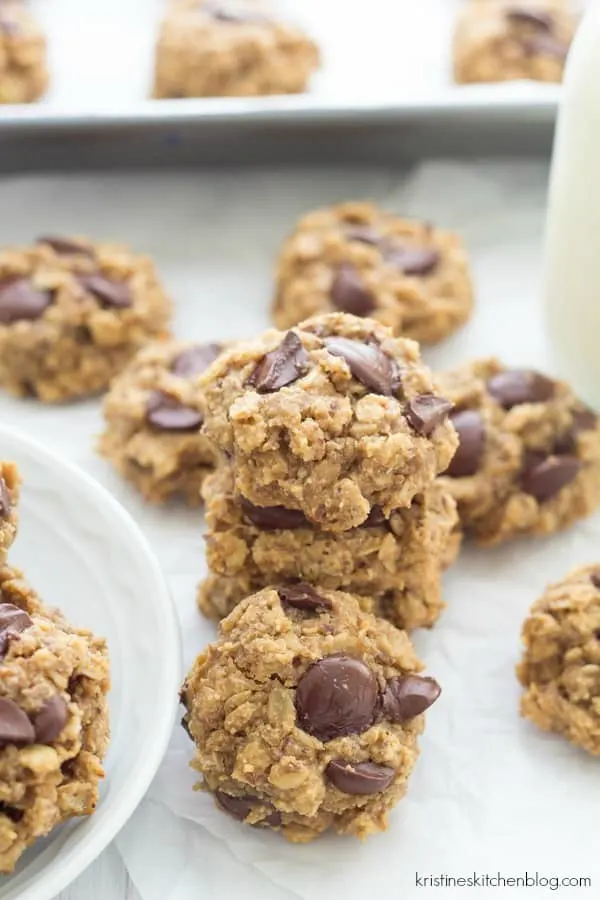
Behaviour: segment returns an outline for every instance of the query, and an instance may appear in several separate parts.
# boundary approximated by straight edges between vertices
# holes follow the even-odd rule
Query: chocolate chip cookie
[[[343,531],[363,524],[377,505],[387,518],[398,507],[409,506],[413,498],[430,486],[437,474],[448,467],[458,440],[448,417],[452,404],[432,392],[430,371],[421,363],[418,346],[412,341],[394,338],[388,329],[371,320],[338,313],[312,319],[285,333],[271,330],[254,341],[242,343],[223,355],[198,382],[206,403],[205,433],[230,457],[237,492],[255,505],[301,511],[311,523],[331,531]]]
[[[434,679],[417,674],[423,669],[405,633],[361,610],[355,597],[302,584],[264,590],[240,603],[221,624],[219,640],[198,657],[181,690],[186,712],[183,723],[197,747],[192,766],[202,774],[201,788],[212,793],[220,809],[246,824],[280,830],[289,841],[307,842],[328,828],[363,838],[386,827],[388,812],[405,793],[407,781],[418,754],[417,739],[423,728],[423,713],[438,697],[441,689]]]
[[[213,575],[199,588],[200,609],[211,618],[222,618],[243,598],[267,585],[306,581],[329,589],[353,592],[365,611],[384,616],[400,628],[430,627],[437,619],[443,607],[440,579],[442,568],[453,561],[459,549],[460,535],[455,529],[457,518],[455,504],[450,494],[435,482],[425,493],[414,498],[410,507],[394,511],[388,520],[376,507],[362,526],[343,533],[331,533],[312,528],[300,511],[260,507],[235,495],[231,470],[225,464],[206,480],[203,487],[208,528],[205,538],[208,566]]]
[[[473,305],[473,291],[466,253],[458,236],[438,229],[427,223],[401,218],[368,203],[342,204],[313,212],[303,217],[282,248],[277,265],[273,318],[279,328],[286,329],[312,315],[336,311],[371,317],[392,328],[395,334],[431,343],[441,340],[469,319]]]
[[[312,40],[298,28],[264,15],[248,4],[227,0],[213,2],[208,0],[176,0],[170,4],[160,30],[156,51],[153,97],[160,98],[246,96],[299,93],[305,91],[311,74],[318,68],[320,60],[318,48]]]
[[[575,570],[563,580],[548,587],[543,595],[533,606],[523,625],[522,636],[524,651],[522,660],[517,670],[519,680],[525,689],[521,702],[521,713],[542,729],[560,733],[591,754],[600,755],[600,564]]]
[[[0,384],[16,396],[34,396],[46,402],[65,401],[102,391],[142,345],[166,334],[171,314],[171,304],[158,280],[153,263],[148,257],[133,255],[126,247],[92,243],[88,239],[43,236],[33,246],[6,249],[0,252]]]
[[[59,824],[73,817],[93,814],[97,804],[99,780],[103,777],[102,761],[109,739],[108,710],[106,696],[109,686],[108,660],[105,642],[89,633],[71,627],[60,614],[45,607],[17,570],[5,566],[0,569],[0,873],[10,873],[24,850]]]
[[[3,0],[0,4],[0,104],[17,104],[33,102],[41,97],[47,88],[48,78],[46,39],[36,19],[22,0]]]
[[[561,82],[566,56],[577,26],[578,17],[570,0],[525,0],[521,3],[510,0],[471,0],[462,6],[456,24],[454,39],[454,77],[458,83],[485,82],[497,82],[520,79],[530,79],[547,82]]]
[[[214,343],[199,344],[181,341],[154,342],[142,349],[114,381],[103,405],[106,428],[99,441],[99,451],[150,502],[161,503],[173,497],[182,497],[191,506],[201,503],[200,489],[207,474],[213,470],[218,458],[215,446],[201,431],[203,420],[202,394],[194,387],[196,377],[206,370],[219,354],[222,346]]]
[[[527,369],[510,369],[493,359],[483,359],[438,376],[435,388],[455,404],[450,419],[459,435],[459,448],[441,481],[456,499],[463,528],[484,544],[492,544],[519,534],[545,534],[564,529],[600,506],[600,419],[578,400],[568,385]]]
[[[0,461],[0,566],[5,562],[7,553],[16,536],[17,528],[17,508],[19,496],[20,477],[16,466],[10,462]]]

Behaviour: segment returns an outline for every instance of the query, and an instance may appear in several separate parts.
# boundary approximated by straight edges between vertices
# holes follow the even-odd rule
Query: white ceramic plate
[[[73,623],[107,637],[111,661],[112,689],[110,695],[111,741],[98,811],[90,818],[74,820],[35,845],[22,858],[14,875],[0,879],[0,900],[50,900],[84,870],[111,841],[130,816],[148,788],[166,748],[173,727],[181,672],[180,638],[175,613],[163,575],[147,543],[133,520],[102,487],[72,464],[66,462],[25,437],[0,426],[0,457],[17,462],[24,480],[20,516],[20,530],[9,561],[19,567],[48,604],[59,607]]]

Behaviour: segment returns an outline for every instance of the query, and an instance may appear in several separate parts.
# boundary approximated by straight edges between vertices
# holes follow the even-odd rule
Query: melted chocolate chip
[[[19,809],[8,805],[0,801],[0,814],[4,815],[12,821],[12,822],[17,823],[21,821],[24,815],[24,810]]]
[[[341,759],[334,759],[326,767],[325,774],[328,779],[338,790],[349,795],[369,795],[381,792],[387,789],[394,779],[396,774],[395,770],[391,767],[370,762],[351,763]]]
[[[177,432],[194,431],[202,425],[203,417],[198,410],[181,404],[169,396],[159,391],[152,391],[148,398],[146,406],[146,418],[149,423],[160,430]]]
[[[459,445],[455,455],[445,473],[452,477],[464,477],[473,475],[478,471],[485,445],[485,429],[483,419],[477,411],[471,410],[459,410],[450,414],[450,419],[458,434],[459,440]]]
[[[0,656],[5,654],[11,640],[19,633],[21,633],[33,625],[33,622],[29,615],[22,609],[10,603],[0,603]]]
[[[598,416],[594,411],[588,408],[583,408],[573,412],[573,429],[576,433],[583,431],[594,430],[598,425]]]
[[[547,501],[556,495],[560,490],[573,481],[581,469],[582,463],[577,457],[570,455],[551,455],[544,458],[537,454],[530,454],[526,461],[521,477],[521,486],[524,492],[532,496],[541,503]]]
[[[506,9],[504,13],[506,19],[513,23],[527,25],[544,32],[551,32],[555,24],[552,17],[547,11],[526,6],[514,6]]]
[[[309,357],[298,336],[295,332],[289,330],[280,346],[266,354],[247,379],[247,385],[254,387],[258,393],[269,393],[277,391],[283,387],[293,383],[305,374],[309,366]]]
[[[270,808],[270,804],[264,803],[257,798],[250,795],[232,796],[220,791],[216,791],[215,796],[218,803],[224,811],[228,812],[231,816],[239,821],[244,822],[257,805]],[[255,824],[260,825],[267,824],[273,827],[278,827],[281,823],[281,815],[275,810],[263,819]]]
[[[8,488],[4,479],[0,476],[0,518],[7,519],[11,512],[12,507],[10,495]]]
[[[376,308],[375,298],[365,284],[361,276],[355,267],[347,263],[343,263],[338,268],[333,279],[330,291],[330,295],[332,302],[336,308],[343,312],[362,317],[366,316]]]
[[[27,715],[12,700],[4,698],[0,698],[0,747],[10,744],[27,745],[35,742],[35,735],[34,728]]]
[[[97,298],[105,307],[119,309],[130,307],[132,303],[132,295],[128,284],[110,279],[103,275],[95,273],[86,275],[79,275],[78,280],[82,287]]]
[[[382,351],[379,345],[366,343],[341,337],[331,337],[325,339],[324,343],[330,353],[343,359],[348,365],[353,376],[372,392],[387,396],[391,396],[396,393],[400,385],[400,377],[395,360]]]
[[[374,527],[386,524],[388,520],[386,518],[382,508],[376,504],[372,506],[369,514],[360,527]]]
[[[425,712],[440,696],[441,688],[434,678],[413,675],[394,677],[388,681],[381,701],[381,710],[384,717],[394,722],[401,722],[409,720]]]
[[[66,703],[62,697],[57,694],[46,701],[39,711],[33,717],[33,724],[35,731],[36,742],[44,744],[49,744],[55,741],[62,731],[68,719],[68,708]]]
[[[256,506],[244,497],[240,497],[239,501],[245,518],[257,527],[265,531],[278,530],[289,530],[307,527],[309,524],[303,513],[299,510],[288,509],[282,506],[268,507]]]
[[[43,236],[37,238],[36,243],[49,245],[57,255],[83,255],[89,257],[94,257],[93,250],[89,247],[71,239],[58,236]]]
[[[210,343],[191,347],[181,352],[173,361],[171,365],[171,372],[179,377],[188,378],[192,378],[199,375],[206,370],[221,353],[221,345],[214,343]]]
[[[408,422],[419,435],[429,436],[439,424],[446,420],[453,404],[449,401],[432,393],[424,393],[416,396],[408,402],[405,415]]]
[[[305,582],[298,582],[298,583],[282,586],[278,588],[278,594],[281,602],[291,607],[302,611],[311,612],[316,612],[320,610],[327,610],[332,608],[332,602],[321,595],[309,584]]]
[[[360,660],[343,655],[334,655],[322,659],[312,664],[298,682],[295,702],[299,727],[323,742],[347,735],[362,733],[372,725],[378,701],[378,691],[377,680],[373,672]]]
[[[517,405],[533,403],[542,403],[550,399],[554,395],[555,384],[552,380],[541,374],[530,370],[519,370],[515,369],[503,371],[495,375],[488,381],[487,386],[488,391],[503,408],[510,409]]]
[[[22,320],[35,320],[42,316],[44,312],[51,303],[53,296],[52,292],[36,289],[28,278],[17,278],[0,281],[0,324],[10,324]]]
[[[378,246],[381,240],[381,235],[376,228],[368,225],[350,224],[345,228],[345,237],[350,241],[354,241],[374,246]]]
[[[407,275],[424,276],[434,271],[440,261],[440,254],[434,247],[427,247],[391,245],[384,251],[384,260]]]
[[[569,43],[552,34],[548,34],[540,33],[522,38],[521,44],[526,53],[530,55],[541,55],[553,57],[561,61],[566,59],[569,49]]]
[[[596,588],[600,589],[600,570],[591,574],[590,579],[592,583]]]

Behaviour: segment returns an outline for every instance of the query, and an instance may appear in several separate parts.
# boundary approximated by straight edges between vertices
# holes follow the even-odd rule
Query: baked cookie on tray
[[[98,783],[104,774],[102,764],[109,740],[108,709],[106,695],[110,684],[106,643],[89,632],[72,628],[58,612],[47,609],[17,570],[3,565],[0,569],[0,873],[10,873],[24,850],[56,826],[73,817],[93,814],[98,800]]]
[[[386,828],[388,812],[402,798],[418,754],[417,740],[424,727],[423,714],[437,699],[441,689],[434,679],[421,676],[422,667],[406,634],[385,621],[364,613],[351,595],[303,586],[264,590],[240,603],[221,624],[219,639],[197,658],[182,688],[181,699],[187,710],[183,722],[196,746],[192,766],[203,775],[199,787],[211,793],[220,809],[246,824],[279,830],[289,841],[310,841],[328,828],[362,838]]]
[[[371,203],[349,202],[312,212],[303,217],[283,246],[277,264],[273,319],[279,328],[286,329],[313,315],[336,311],[371,317],[392,328],[395,334],[431,343],[441,340],[469,320],[473,305],[473,291],[467,254],[457,234],[441,230],[428,223],[403,218],[383,210]]]
[[[194,386],[195,379],[217,358],[222,348],[216,343],[199,344],[174,340],[153,343],[142,349],[112,383],[103,405],[106,428],[99,440],[99,452],[150,502],[161,503],[173,497],[183,497],[188,504],[197,505],[201,502],[200,489],[205,478],[214,468],[218,460],[218,453],[213,443],[202,433],[203,413],[202,395]]]
[[[566,58],[578,21],[578,16],[570,0],[486,0],[470,0],[461,6],[455,29],[453,53],[455,80],[460,83],[491,82],[526,79],[548,82],[561,82]]]
[[[48,77],[46,39],[36,20],[23,0],[1,0],[0,5],[0,104],[17,104],[33,102],[43,96],[48,84]]]
[[[459,448],[441,481],[455,498],[463,528],[483,544],[493,544],[520,534],[543,535],[563,529],[589,514],[600,505],[600,419],[577,398],[568,385],[527,369],[511,369],[494,359],[482,359],[436,377],[436,390],[454,403],[450,418],[459,435]]]
[[[19,496],[20,478],[16,465],[10,462],[0,461],[0,566],[5,562],[7,553],[17,535],[17,509]]]
[[[160,30],[156,51],[153,97],[163,98],[248,96],[298,93],[306,90],[309,77],[319,67],[320,53],[314,42],[300,29],[270,17],[250,2],[246,3],[229,0],[174,0],[168,8]]]
[[[377,505],[387,518],[395,508],[409,505],[450,463],[458,441],[448,416],[452,404],[432,392],[431,372],[422,364],[417,343],[393,337],[389,329],[372,320],[338,313],[316,317],[285,333],[272,330],[223,354],[197,382],[205,400],[205,432],[230,459],[237,492],[255,505],[300,510],[311,523],[331,531],[344,531],[364,523]]]
[[[268,585],[305,581],[330,589],[347,591],[356,595],[362,609],[383,616],[399,627],[409,629],[432,626],[443,608],[441,593],[441,571],[456,558],[460,542],[455,504],[450,494],[436,482],[425,493],[414,498],[411,507],[395,510],[387,520],[376,508],[361,526],[340,534],[313,529],[300,511],[259,507],[235,495],[231,470],[224,464],[205,481],[202,492],[206,503],[207,532],[205,536],[208,567],[213,574],[199,589],[199,606],[210,618],[222,618],[244,597]]]
[[[525,689],[521,701],[521,714],[544,730],[561,733],[573,743],[594,755],[600,755],[600,564],[574,570],[563,580],[548,587],[541,598],[534,604],[522,627],[523,657],[517,670],[518,678]]]
[[[92,242],[85,238],[44,236],[31,247],[12,247],[0,251],[0,385],[18,396],[34,396],[46,402],[59,402],[97,393],[107,388],[110,381],[144,343],[167,334],[171,315],[171,304],[158,279],[153,263],[147,256],[135,255],[124,246]]]

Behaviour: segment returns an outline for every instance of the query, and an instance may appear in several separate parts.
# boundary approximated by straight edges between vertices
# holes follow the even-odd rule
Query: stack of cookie
[[[0,462],[0,873],[10,873],[22,853],[38,838],[69,818],[94,813],[98,798],[98,784],[103,775],[102,760],[107,748],[109,736],[108,711],[106,696],[109,685],[107,649],[104,641],[72,627],[58,611],[47,608],[17,570],[7,564],[6,557],[16,535],[19,476],[13,463]]]
[[[287,333],[271,330],[253,342],[240,344],[223,354],[200,379],[205,415],[204,430],[227,460],[203,484],[207,521],[207,556],[210,574],[199,590],[199,606],[206,615],[220,619],[247,595],[266,586],[303,582],[355,594],[366,611],[373,612],[406,629],[433,625],[442,608],[440,584],[441,570],[453,560],[460,541],[454,499],[435,478],[448,467],[457,446],[457,436],[448,419],[451,403],[433,393],[430,374],[420,361],[418,346],[412,341],[394,337],[386,327],[373,320],[335,312],[308,320]]]

